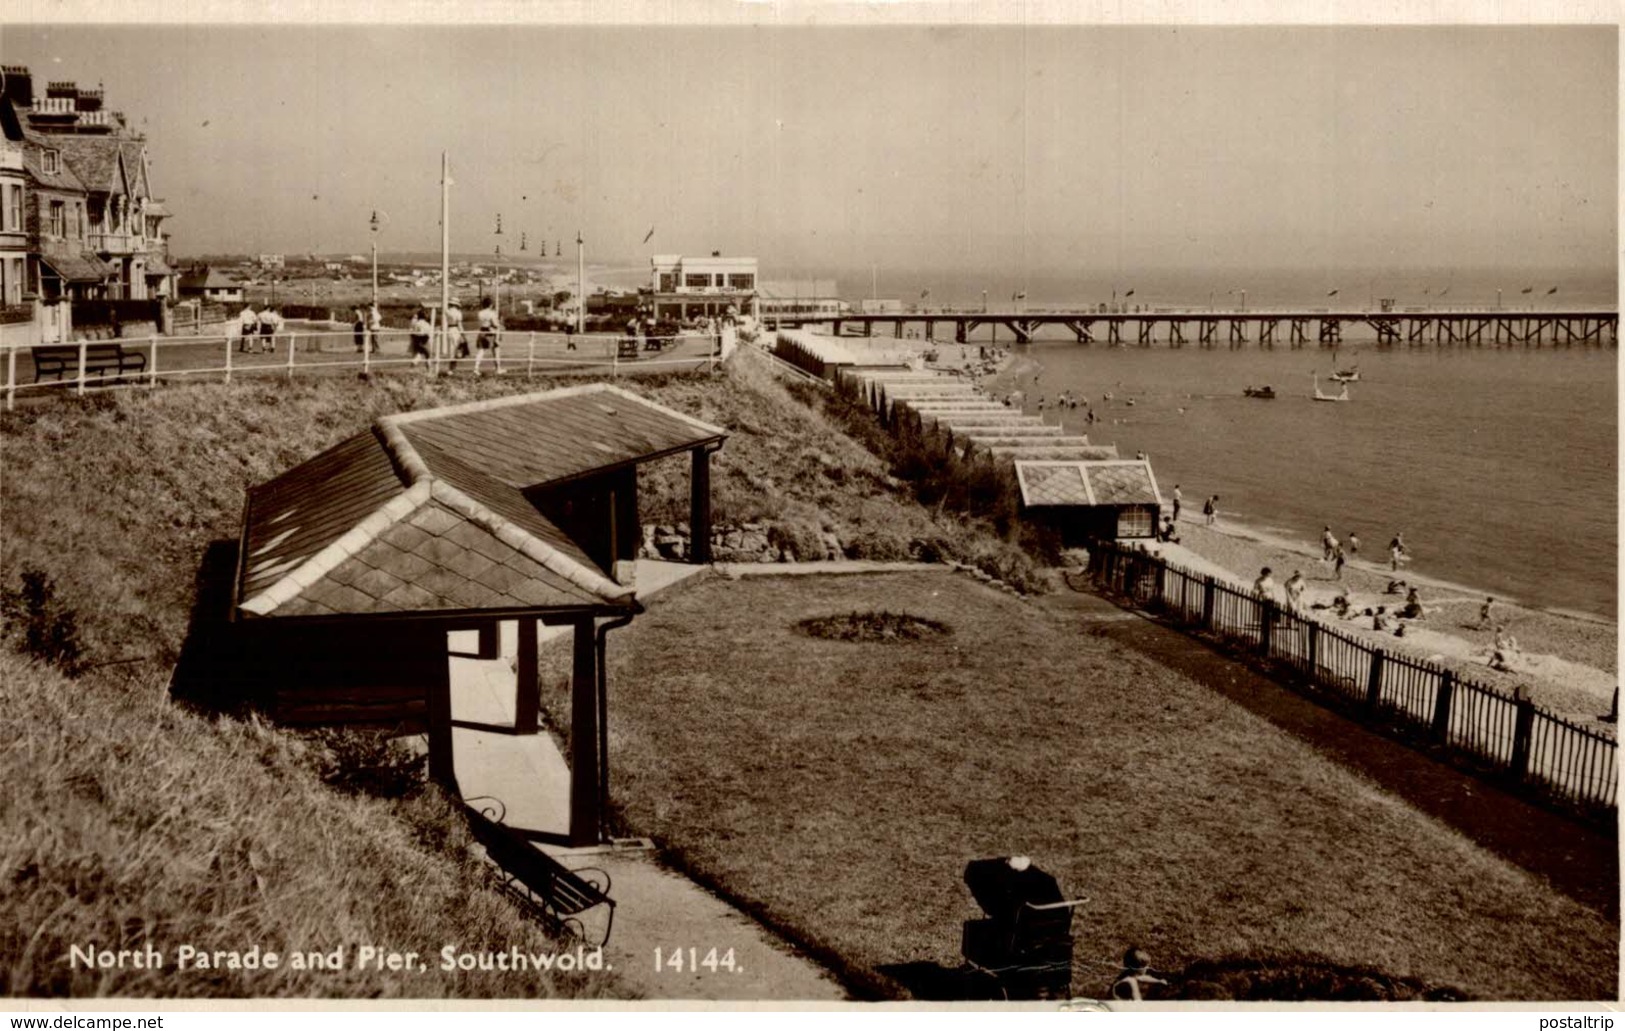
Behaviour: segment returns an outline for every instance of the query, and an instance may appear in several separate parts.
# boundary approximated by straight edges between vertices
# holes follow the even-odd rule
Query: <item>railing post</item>
[[[1318,679],[1318,670],[1319,642],[1320,628],[1318,622],[1311,620],[1307,620],[1307,670],[1309,679],[1313,682]]]
[[[76,394],[82,396],[85,392],[87,376],[88,342],[82,339],[79,343],[78,354],[78,378],[76,388]]]
[[[1275,624],[1278,616],[1274,603],[1267,599],[1260,598],[1257,603],[1259,607],[1259,616],[1260,638],[1259,646],[1260,654],[1266,659],[1270,657],[1274,634]]]
[[[611,356],[612,362],[612,378],[618,378],[619,350],[617,345]]]
[[[159,339],[157,335],[151,335],[149,339],[149,350],[148,375],[149,387],[156,387],[157,383],[159,344]]]
[[[1437,690],[1431,727],[1433,735],[1442,741],[1447,739],[1455,684],[1455,674],[1449,670],[1444,670],[1441,674]]]
[[[1202,624],[1205,629],[1213,629],[1216,594],[1215,578],[1211,575],[1207,575],[1204,580]]]
[[[363,330],[363,345],[361,351],[363,358],[363,368],[361,374],[363,378],[370,378],[370,362],[371,348],[368,331]]]
[[[1381,649],[1374,649],[1371,658],[1368,676],[1366,702],[1369,707],[1374,709],[1379,705],[1383,668],[1385,661],[1385,652]]]
[[[14,345],[7,348],[7,376],[6,411],[14,410],[14,402],[17,376],[16,369],[17,347]]]
[[[529,333],[527,351],[526,378],[528,382],[532,377],[535,359],[535,331]]]
[[[1515,690],[1516,714],[1512,754],[1510,761],[1510,774],[1519,781],[1528,779],[1535,707],[1526,689],[1520,684]]]
[[[224,337],[225,353],[225,382],[230,384],[232,369],[232,352],[231,339],[228,335]]]
[[[297,333],[290,333],[288,339],[288,353],[286,369],[286,379],[291,382],[294,374],[295,354],[297,342]]]

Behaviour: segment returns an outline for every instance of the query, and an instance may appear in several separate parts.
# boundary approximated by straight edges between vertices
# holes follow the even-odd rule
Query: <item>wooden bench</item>
[[[640,353],[637,338],[633,337],[621,337],[618,343],[618,359],[639,359]]]
[[[590,867],[570,869],[533,845],[525,836],[500,823],[500,808],[493,818],[465,804],[465,811],[475,838],[484,846],[494,865],[493,872],[499,888],[526,908],[539,915],[555,929],[592,945],[601,946],[607,943],[612,929],[615,903],[609,895],[610,879],[606,871]],[[583,915],[601,906],[608,907],[602,935],[595,940],[588,932]]]
[[[120,378],[127,372],[141,372],[146,369],[147,357],[140,352],[128,351],[119,343],[84,344],[86,374],[93,372],[104,378],[109,371],[115,371]],[[81,345],[53,345],[32,347],[31,356],[34,367],[34,382],[40,382],[44,376],[51,375],[61,381],[70,370],[78,378]]]

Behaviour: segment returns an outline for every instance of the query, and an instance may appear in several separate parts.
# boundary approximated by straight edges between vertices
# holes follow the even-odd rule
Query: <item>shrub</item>
[[[0,588],[0,616],[4,621],[7,636],[14,636],[14,646],[25,654],[54,666],[68,676],[78,676],[85,667],[77,612],[57,600],[55,584],[49,574],[29,568],[21,574],[21,589]]]
[[[768,527],[768,540],[773,549],[785,549],[791,559],[797,561],[821,561],[827,556],[822,532],[817,526],[799,519],[790,519],[782,522],[776,522]]]
[[[422,789],[427,755],[414,750],[394,738],[387,731],[344,728],[323,728],[312,735],[322,749],[317,771],[325,783],[348,794],[363,794],[379,798],[398,799],[412,798]]]

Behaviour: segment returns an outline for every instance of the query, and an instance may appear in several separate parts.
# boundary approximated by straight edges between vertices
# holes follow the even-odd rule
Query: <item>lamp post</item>
[[[370,221],[370,227],[372,235],[371,250],[371,269],[372,289],[371,304],[375,309],[378,303],[378,273],[377,250],[377,236],[380,226],[380,221],[377,211],[373,210]]]

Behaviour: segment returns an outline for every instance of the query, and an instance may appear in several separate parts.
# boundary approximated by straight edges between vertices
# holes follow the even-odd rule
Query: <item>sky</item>
[[[520,235],[571,247],[579,230],[593,258],[645,266],[653,253],[751,254],[769,271],[910,267],[964,272],[993,265],[1018,271],[1430,266],[1615,267],[1618,210],[1618,53],[1615,27],[1279,27],[1010,25],[774,25],[743,25],[9,25],[0,30],[5,63],[29,65],[36,79],[105,85],[107,102],[147,133],[154,190],[167,201],[176,257],[218,252],[365,253],[374,209],[384,222],[376,238],[382,251],[439,251],[440,153],[450,153],[452,250],[515,253]]]

